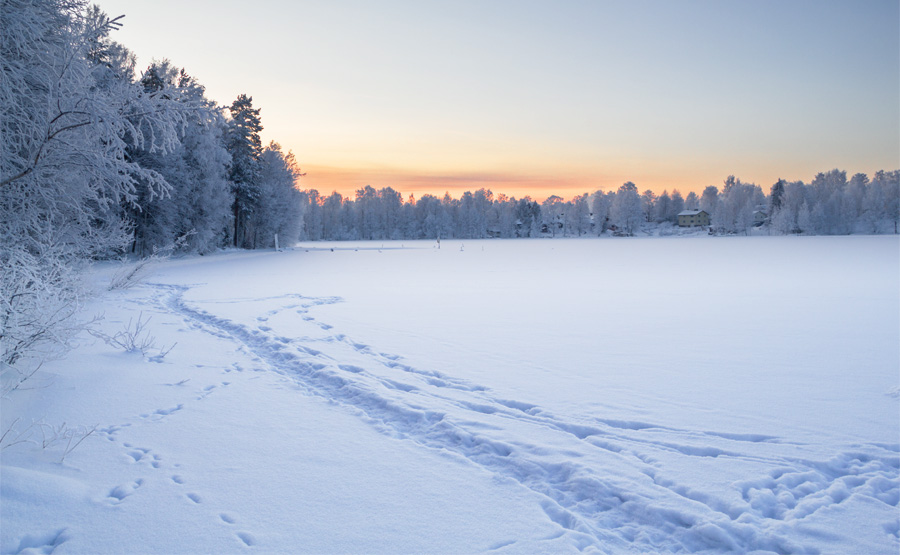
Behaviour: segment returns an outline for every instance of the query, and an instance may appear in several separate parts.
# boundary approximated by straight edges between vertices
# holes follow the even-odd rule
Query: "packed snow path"
[[[549,518],[561,526],[579,550],[697,552],[716,550],[743,552],[818,553],[818,549],[804,544],[801,533],[805,520],[819,510],[847,501],[896,507],[898,503],[898,445],[861,443],[822,462],[805,445],[771,436],[673,428],[660,423],[608,420],[598,417],[575,422],[556,417],[534,404],[496,397],[488,388],[425,368],[415,368],[402,362],[404,357],[355,340],[313,314],[316,306],[342,302],[338,297],[317,298],[294,294],[283,297],[227,301],[248,305],[279,302],[283,305],[259,314],[256,326],[248,326],[195,307],[183,299],[188,286],[153,284],[161,293],[158,301],[200,330],[233,340],[272,371],[291,378],[309,392],[354,410],[384,434],[410,440],[426,448],[448,451],[545,496],[541,506]],[[673,458],[741,469],[754,468],[764,472],[740,482],[733,496],[716,495],[658,476],[658,469]],[[296,337],[280,336],[268,321],[286,317],[303,321],[303,333]],[[878,524],[890,535],[898,536],[898,522],[889,518]],[[808,534],[827,534],[811,525]]]

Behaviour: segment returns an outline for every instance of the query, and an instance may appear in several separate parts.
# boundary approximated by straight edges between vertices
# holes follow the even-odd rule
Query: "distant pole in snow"
[[[278,236],[277,232],[274,236],[275,242],[275,250],[278,251],[279,249],[278,240]]]

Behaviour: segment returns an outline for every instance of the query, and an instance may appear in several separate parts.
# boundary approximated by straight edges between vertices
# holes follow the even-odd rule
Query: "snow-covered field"
[[[3,398],[2,430],[34,422],[32,441],[2,450],[2,553],[326,553],[639,552],[897,553],[900,548],[900,242],[896,236],[449,241],[433,242],[308,244],[283,252],[237,252],[163,262],[136,288],[103,292],[114,267],[99,267],[93,276],[99,294],[83,315],[105,314],[99,328],[110,337],[140,317],[156,346],[131,354],[88,335],[65,358],[46,364],[27,389]],[[63,458],[65,441],[41,448],[42,434],[63,423],[97,429]]]

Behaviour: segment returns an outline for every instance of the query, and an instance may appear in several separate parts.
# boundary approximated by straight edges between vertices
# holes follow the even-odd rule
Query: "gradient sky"
[[[196,77],[215,101],[228,105],[240,93],[251,95],[262,116],[264,142],[274,140],[294,152],[306,174],[300,186],[349,194],[367,184],[410,193],[454,194],[483,187],[515,196],[571,196],[634,181],[640,189],[698,191],[732,174],[768,189],[779,178],[810,181],[817,172],[838,168],[852,173],[900,169],[900,2],[896,0],[797,1],[793,0],[637,0],[551,1],[505,0],[455,1],[97,0],[111,16],[125,14],[124,27],[113,36],[136,53],[143,68],[154,58],[167,58]]]

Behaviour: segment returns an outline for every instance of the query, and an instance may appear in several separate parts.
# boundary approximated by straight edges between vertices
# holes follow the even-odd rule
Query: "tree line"
[[[367,186],[356,191],[354,199],[335,192],[324,198],[316,189],[303,191],[303,220],[301,240],[375,240],[404,239],[586,236],[608,234],[633,235],[641,231],[664,230],[677,224],[677,215],[685,210],[703,210],[710,216],[710,232],[724,234],[746,234],[755,226],[770,234],[802,234],[813,235],[897,233],[900,222],[900,170],[876,172],[872,180],[861,172],[848,179],[845,171],[835,169],[815,176],[811,183],[778,180],[766,194],[760,186],[729,176],[720,188],[708,185],[700,195],[690,191],[685,197],[677,190],[657,194],[650,190],[640,193],[635,183],[627,182],[616,190],[579,195],[567,201],[554,195],[539,203],[528,197],[518,199],[484,189],[464,193],[458,199],[446,194],[440,198],[427,194],[418,199],[411,196],[404,202],[401,194],[390,187],[379,189]]]

